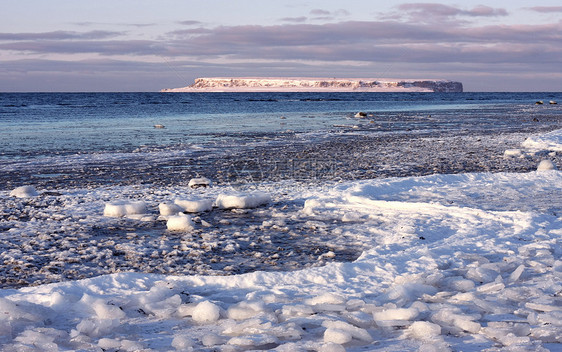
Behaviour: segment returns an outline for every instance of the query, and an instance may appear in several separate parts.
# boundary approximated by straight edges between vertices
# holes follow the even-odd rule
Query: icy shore
[[[194,84],[186,87],[162,89],[162,92],[339,92],[352,91],[359,92],[363,91],[370,92],[463,92],[463,83],[445,80],[423,79],[392,79],[354,78],[346,79],[324,78],[247,78],[241,77],[239,78],[196,78]]]
[[[562,190],[562,172],[555,170],[520,173],[474,173],[350,181],[323,188],[295,189],[293,184],[284,182],[260,185],[260,191],[271,193],[270,205],[256,209],[265,215],[260,225],[273,239],[279,232],[291,231],[294,223],[304,224],[314,236],[322,233],[334,248],[351,241],[365,249],[354,262],[336,263],[294,271],[258,272],[227,276],[176,276],[138,273],[117,273],[88,279],[0,291],[0,343],[6,351],[44,350],[209,351],[275,350],[280,351],[454,351],[544,351],[560,349],[562,341],[562,205],[559,195]],[[48,246],[51,233],[63,237],[62,228],[94,224],[104,228],[125,220],[102,215],[105,204],[137,204],[126,212],[132,256],[136,253],[134,232],[144,223],[156,221],[157,202],[188,190],[135,186],[62,191],[58,194],[45,194],[45,190],[0,192],[3,202],[14,197],[29,217],[2,223],[2,238],[29,237],[36,240],[28,246]],[[198,255],[195,249],[186,246],[201,234],[201,246],[236,249],[246,235],[242,230],[231,243],[222,243],[218,238],[204,237],[205,222],[196,220],[191,231],[175,232],[187,245],[176,249]],[[518,157],[509,152],[504,158],[524,158],[526,153],[539,153],[547,158],[558,152],[561,130],[531,139],[533,150],[525,149],[525,142]],[[49,267],[64,269],[76,249],[71,238],[66,238],[67,247]],[[167,255],[166,238],[152,239],[158,250],[154,255]],[[213,209],[218,226],[228,225],[226,210]],[[218,187],[202,191],[207,197],[220,198],[226,189]],[[127,247],[121,247],[118,254],[101,247],[99,253],[109,257],[127,254]],[[88,248],[95,257],[97,245],[95,239]],[[325,250],[319,259],[335,255]],[[238,215],[246,209],[227,210]],[[112,202],[126,196],[130,201]],[[274,254],[261,260],[274,260]],[[243,202],[255,206],[263,203]],[[147,207],[137,206],[141,200]]]

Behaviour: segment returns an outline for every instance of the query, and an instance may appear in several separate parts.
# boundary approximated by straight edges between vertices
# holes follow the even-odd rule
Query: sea
[[[315,144],[332,136],[352,135],[373,136],[429,136],[462,131],[466,134],[510,132],[539,124],[545,128],[556,129],[558,121],[552,117],[560,116],[561,108],[548,102],[562,101],[562,93],[360,93],[347,92],[343,93],[0,93],[0,170],[6,183],[11,179],[10,186],[28,181],[49,179],[57,176],[72,165],[84,168],[85,163],[102,162],[108,167],[134,159],[147,163],[158,163],[179,158],[195,158],[200,165],[210,156],[227,155],[254,148],[271,148],[298,143],[303,146]],[[365,112],[365,118],[355,118],[357,112]],[[59,179],[60,184],[64,186],[64,179]]]

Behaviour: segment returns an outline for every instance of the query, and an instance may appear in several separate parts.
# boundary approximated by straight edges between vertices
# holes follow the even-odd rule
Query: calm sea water
[[[329,133],[340,133],[341,129],[359,123],[353,116],[355,112],[362,111],[372,114],[368,118],[370,125],[364,123],[362,130],[380,133],[394,133],[398,131],[425,130],[429,132],[445,129],[498,129],[515,127],[521,121],[509,117],[544,113],[548,109],[560,113],[555,106],[548,104],[548,100],[562,100],[562,93],[0,93],[0,160],[10,160],[69,154],[130,152],[145,148],[180,148],[197,145],[221,147],[282,139],[286,133],[315,135]],[[546,103],[539,107],[534,104],[539,99]],[[165,125],[164,129],[154,128],[156,124]]]

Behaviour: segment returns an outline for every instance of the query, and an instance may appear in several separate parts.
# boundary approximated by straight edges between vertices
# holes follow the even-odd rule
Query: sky
[[[0,92],[59,91],[157,91],[161,89],[188,86],[196,77],[303,77],[445,79],[461,81],[467,91],[562,91],[562,7],[559,1],[499,1],[417,2],[354,0],[343,1],[197,0],[104,0],[88,1],[66,0],[0,0]]]

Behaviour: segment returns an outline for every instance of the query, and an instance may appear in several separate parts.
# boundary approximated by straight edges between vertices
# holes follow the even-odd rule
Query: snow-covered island
[[[222,78],[196,78],[194,84],[186,87],[162,89],[161,92],[293,92],[345,92],[349,91],[368,92],[463,92],[463,83],[448,80],[432,79],[401,79],[347,78],[343,79],[329,78],[263,78],[257,77],[237,78],[220,77]]]

